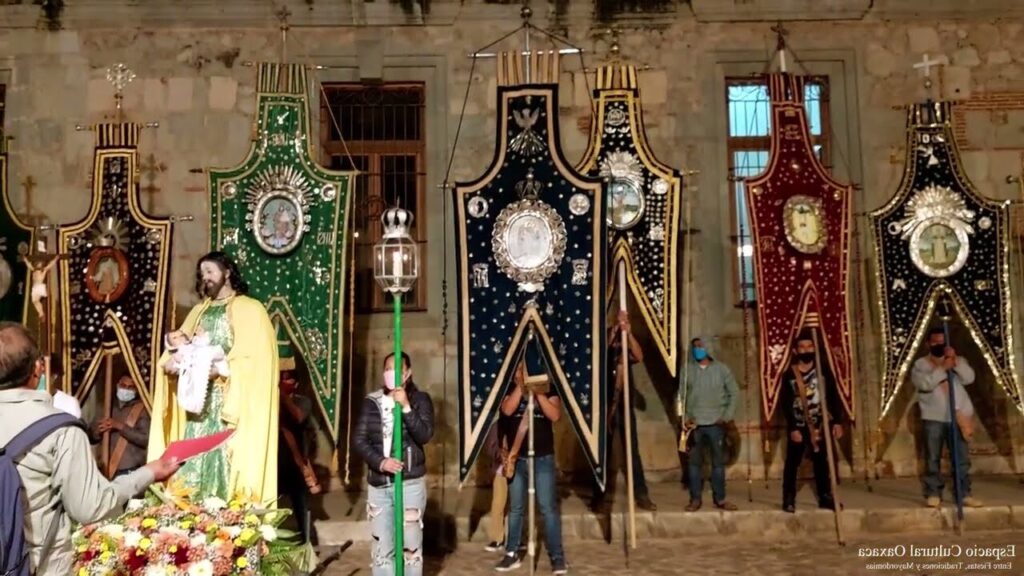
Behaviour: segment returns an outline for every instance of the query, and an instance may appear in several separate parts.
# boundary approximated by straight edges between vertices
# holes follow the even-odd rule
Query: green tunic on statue
[[[194,490],[192,501],[200,501],[205,498],[216,497],[226,500],[230,497],[229,490],[229,469],[225,444],[217,449],[190,460],[183,466],[176,475],[187,488]],[[200,414],[188,413],[184,438],[189,439],[207,436],[224,430],[227,426],[221,419],[221,412],[224,402],[224,386],[222,381],[218,379],[210,382],[203,409]],[[226,302],[213,302],[203,313],[198,323],[210,337],[211,345],[220,345],[226,354],[231,350],[233,340],[230,323],[226,313]]]

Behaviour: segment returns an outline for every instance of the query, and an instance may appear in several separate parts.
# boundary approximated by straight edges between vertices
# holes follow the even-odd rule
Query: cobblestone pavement
[[[884,538],[862,538],[849,541],[845,547],[837,547],[833,533],[822,534],[820,540],[742,542],[701,539],[648,541],[639,543],[639,548],[627,557],[621,543],[606,544],[600,541],[579,541],[566,543],[571,574],[583,576],[642,575],[658,576],[677,575],[743,575],[806,576],[833,575],[910,576],[999,575],[1024,574],[1024,531],[969,532],[959,537],[951,533],[919,535],[890,535]],[[492,567],[501,558],[498,554],[485,552],[479,544],[462,544],[457,551],[444,558],[429,558],[425,574],[459,576],[494,574]],[[346,550],[322,572],[326,576],[368,576],[369,544],[360,543]],[[542,551],[535,573],[550,574],[550,564]],[[980,556],[986,553],[1003,552],[1003,560]],[[514,573],[526,575],[529,571],[526,563]],[[867,557],[871,552],[893,554],[885,557]]]

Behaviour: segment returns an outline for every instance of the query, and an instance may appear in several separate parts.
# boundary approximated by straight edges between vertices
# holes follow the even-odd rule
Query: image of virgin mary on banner
[[[93,196],[89,212],[83,220],[59,229],[58,239],[60,252],[69,256],[59,262],[59,274],[63,365],[67,368],[66,391],[84,400],[91,391],[99,371],[104,349],[118,348],[134,381],[140,383],[140,397],[149,408],[155,376],[152,366],[159,356],[164,329],[172,227],[170,219],[150,216],[141,209],[138,193],[138,141],[142,126],[133,122],[95,125],[96,141],[94,160]]]
[[[558,393],[598,480],[604,482],[606,423],[604,308],[606,292],[604,194],[599,180],[578,174],[565,159],[559,144],[557,113],[558,54],[533,54],[528,67],[534,74],[533,83],[523,83],[521,55],[502,54],[499,63],[497,134],[496,154],[485,174],[476,181],[457,184],[454,191],[458,286],[460,477],[465,480],[512,382],[516,366],[525,353],[530,374],[546,371],[552,389]]]
[[[1009,271],[1009,202],[989,200],[978,193],[964,172],[951,123],[951,103],[931,102],[911,106],[908,113],[906,168],[898,191],[886,205],[870,214],[879,278],[877,284],[881,310],[884,370],[881,398],[881,417],[889,411],[913,361],[915,353],[933,322],[938,302],[947,297],[991,368],[993,377],[1019,411],[1024,411],[1020,382],[1015,366]]]
[[[597,115],[592,125],[590,144],[577,170],[583,173],[606,181],[606,204],[611,263],[608,268],[611,300],[618,284],[613,276],[620,261],[626,265],[627,283],[655,345],[671,375],[676,375],[679,359],[679,304],[682,300],[679,290],[678,249],[680,210],[682,199],[682,174],[659,162],[650,149],[644,127],[636,67],[626,65],[608,65],[597,69],[597,85],[594,93],[597,100]]]
[[[848,276],[852,187],[837,182],[825,170],[812,147],[805,109],[805,78],[784,73],[768,76],[772,114],[771,146],[768,166],[762,174],[745,182],[745,192],[753,231],[763,409],[766,418],[770,420],[778,403],[781,379],[791,365],[792,343],[810,314],[820,318],[821,351],[836,378],[837,389],[843,406],[850,418],[854,418],[854,394],[849,333]]]

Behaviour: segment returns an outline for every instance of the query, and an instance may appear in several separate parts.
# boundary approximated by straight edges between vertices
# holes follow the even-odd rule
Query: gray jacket
[[[25,521],[25,536],[31,564],[37,576],[65,576],[71,573],[73,564],[71,536],[72,523],[92,523],[120,514],[126,502],[154,481],[153,473],[145,466],[110,483],[101,473],[96,464],[87,433],[79,428],[65,427],[54,432],[29,451],[16,465],[27,497],[29,514]],[[0,391],[0,446],[6,445],[17,434],[39,419],[61,412],[53,407],[52,398],[48,393],[20,388]],[[59,522],[56,539],[48,556],[41,564],[40,549],[52,522]]]
[[[918,403],[920,407],[922,420],[927,420],[941,422],[950,422],[948,393],[938,388],[941,383],[947,380],[948,376],[946,370],[940,366],[936,366],[929,357],[925,356],[918,359],[914,363],[911,375],[912,382],[916,389]],[[958,389],[974,383],[976,375],[973,369],[964,358],[958,356],[956,366],[953,370],[955,385]],[[958,394],[958,398],[963,397]]]
[[[701,338],[710,360],[704,367],[692,358],[692,349],[687,349],[685,393],[685,420],[695,422],[698,426],[711,425],[719,421],[733,421],[739,397],[739,389],[731,370],[724,364],[713,359],[712,340],[708,338]]]

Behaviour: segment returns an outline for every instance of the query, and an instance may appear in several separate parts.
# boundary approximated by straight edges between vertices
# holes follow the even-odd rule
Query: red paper
[[[234,432],[233,428],[227,430],[203,437],[172,442],[165,451],[162,458],[182,462],[211,451],[217,448],[231,437]]]

